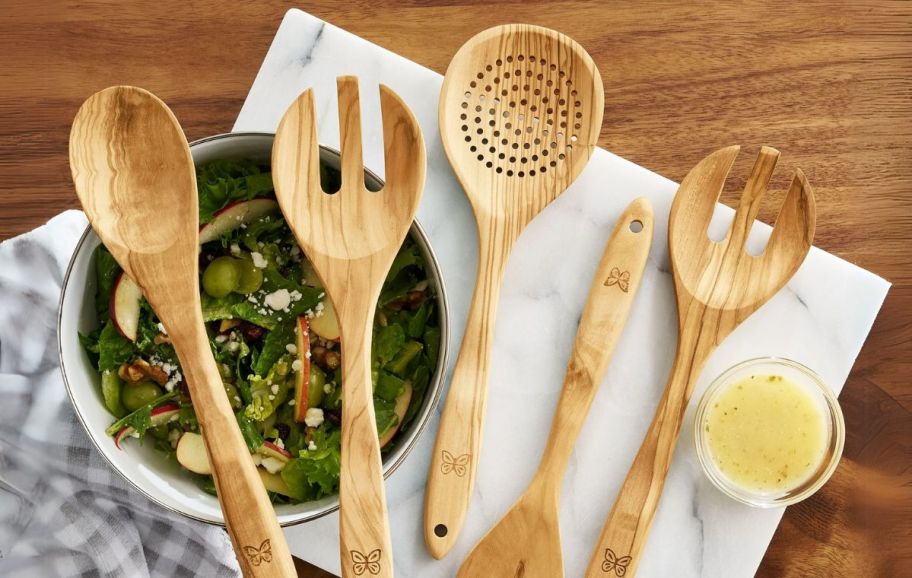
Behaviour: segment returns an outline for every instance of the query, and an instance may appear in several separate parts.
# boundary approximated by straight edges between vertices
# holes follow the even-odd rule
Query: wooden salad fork
[[[332,195],[321,189],[319,153],[313,90],[307,90],[292,103],[279,124],[273,148],[272,168],[277,198],[288,223],[306,255],[320,277],[337,313],[342,345],[342,435],[340,487],[340,534],[343,576],[393,577],[393,564],[379,443],[374,413],[370,362],[374,313],[384,279],[414,219],[424,185],[426,164],[424,143],[419,125],[403,101],[388,87],[380,85],[386,179],[382,191],[372,192],[365,188],[359,98],[357,77],[348,76],[337,79],[341,146],[341,189]]]
[[[653,236],[653,212],[649,202],[643,198],[633,201],[619,218],[595,273],[579,325],[560,397],[538,470],[528,488],[508,512],[482,539],[467,556],[458,573],[459,578],[517,578],[562,578],[564,574],[559,521],[559,501],[563,479],[575,444],[618,342],[642,279]]]
[[[812,245],[816,221],[816,210],[813,192],[802,171],[797,169],[765,250],[759,257],[746,253],[744,247],[780,153],[769,147],[762,147],[748,180],[727,235],[721,242],[710,241],[707,231],[717,202],[740,147],[732,146],[710,154],[691,170],[680,185],[670,210],[668,240],[675,287],[679,324],[678,346],[669,379],[655,415],[619,493],[592,555],[586,574],[588,578],[631,577],[635,574],[658,504],[689,399],[705,361],[715,349],[733,330],[784,286],[800,266]]]
[[[295,576],[295,569],[290,552],[265,489],[239,429],[214,359],[201,313],[198,264],[199,212],[195,170],[186,138],[174,115],[161,100],[143,89],[119,85],[97,93],[84,102],[73,123],[69,144],[70,164],[76,191],[94,230],[126,274],[136,282],[169,334],[187,383],[211,463],[216,490],[234,548],[245,576]]]
[[[482,437],[495,318],[503,275],[512,247],[527,224],[571,185],[587,164],[596,145],[603,116],[604,98],[601,76],[587,52],[572,39],[553,30],[532,25],[514,24],[494,27],[472,37],[457,53],[446,71],[438,109],[441,138],[448,157],[472,206],[480,237],[477,280],[461,346],[442,414],[429,470],[425,499],[425,540],[431,554],[438,559],[450,551],[460,534],[472,495]]]

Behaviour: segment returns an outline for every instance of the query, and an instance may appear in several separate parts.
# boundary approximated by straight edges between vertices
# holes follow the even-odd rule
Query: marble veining
[[[575,184],[526,228],[507,266],[496,328],[486,426],[475,493],[461,539],[447,558],[437,562],[426,553],[421,529],[424,481],[436,430],[436,419],[387,485],[397,575],[427,578],[452,576],[467,552],[523,491],[535,470],[545,442],[582,307],[595,268],[616,218],[632,199],[644,195],[653,202],[656,218],[654,243],[635,305],[571,460],[562,494],[561,527],[567,576],[581,576],[601,528],[661,396],[674,355],[677,322],[667,248],[667,216],[677,184],[599,148]],[[427,187],[418,215],[439,258],[451,303],[451,338],[454,350],[460,342],[474,282],[477,259],[476,229],[470,208],[446,159],[437,131],[437,105],[442,76],[300,11],[287,13],[239,115],[234,131],[274,131],[284,110],[301,91],[312,87],[316,92],[321,142],[338,147],[335,76],[354,73],[361,78],[365,164],[383,176],[382,144],[377,83],[385,83],[402,96],[421,123],[428,149]],[[731,365],[751,357],[772,355],[792,358],[816,370],[837,392],[841,389],[890,285],[875,275],[814,248],[790,284],[735,331],[709,359],[694,393],[695,400],[714,377]],[[694,402],[687,416],[638,577],[746,577],[754,575],[783,510],[755,510],[737,503],[717,492],[701,474],[691,436]],[[286,530],[293,553],[332,572],[339,573],[337,514]],[[709,235],[720,238],[731,221],[732,210],[719,206]],[[756,224],[748,242],[750,252],[760,253],[771,228]]]

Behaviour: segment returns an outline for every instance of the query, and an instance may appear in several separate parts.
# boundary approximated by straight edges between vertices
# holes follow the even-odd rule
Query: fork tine
[[[787,278],[791,276],[801,263],[812,245],[816,226],[816,203],[813,191],[804,174],[804,172],[797,168],[785,200],[773,226],[773,230],[766,249],[760,257],[768,267],[776,260],[784,270],[788,270]],[[782,265],[782,261],[792,260],[792,264]]]
[[[288,193],[315,191],[321,190],[319,162],[319,150],[316,121],[314,91],[308,88],[288,108],[282,118],[276,132],[276,141],[273,147],[273,175],[306,175],[307,182],[288,183]],[[296,144],[292,147],[281,146],[284,139],[293,139]],[[283,151],[295,150],[295,155],[283,154]],[[277,187],[277,193],[281,193],[282,185],[287,183],[279,183]],[[281,204],[282,194],[276,194]],[[295,203],[303,202],[304,198],[299,198]],[[306,197],[306,193],[296,197]]]
[[[766,192],[769,183],[780,155],[779,151],[771,147],[763,146],[760,151],[745,186],[730,229],[727,236],[730,245],[739,250],[743,247],[749,235],[753,223],[760,209],[762,199]]]
[[[692,227],[698,226],[706,236],[715,206],[723,189],[725,181],[740,150],[740,146],[734,145],[716,151],[702,159],[685,177],[681,183],[673,201],[669,226],[669,239],[675,238],[680,248],[687,244],[688,250],[697,248],[694,244],[703,244],[705,238],[693,234]],[[679,216],[684,223],[684,227],[678,239],[675,226]]]
[[[388,187],[391,183],[394,187],[406,187],[410,190],[421,189],[424,184],[426,165],[426,154],[421,129],[411,111],[398,95],[387,86],[380,84],[380,96],[384,137],[384,155],[385,171]]]
[[[337,78],[338,103],[339,109],[342,190],[351,191],[365,191],[361,121],[358,79],[354,76],[342,76]]]

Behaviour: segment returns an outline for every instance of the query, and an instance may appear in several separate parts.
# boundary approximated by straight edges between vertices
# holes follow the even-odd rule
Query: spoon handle
[[[560,488],[567,463],[624,327],[642,278],[652,241],[653,231],[653,215],[650,203],[644,197],[631,202],[618,220],[597,268],[579,325],[560,397],[537,476],[550,481],[550,487]]]
[[[340,487],[340,545],[343,578],[362,576],[389,578],[393,577],[393,562],[380,449],[374,410],[371,374],[371,348],[373,317],[373,307],[379,295],[379,287],[373,291],[361,290],[358,275],[350,275],[351,284],[348,291],[333,300],[339,321],[342,347],[342,425]],[[371,307],[365,311],[363,306],[369,303]]]
[[[711,328],[717,320],[703,318],[705,308],[694,303],[684,319],[690,326],[679,331],[679,343],[667,385],[643,442],[631,466],[597,542],[585,574],[586,578],[603,578],[611,576],[630,578],[634,576],[655,515],[691,393],[704,363],[715,346],[711,331],[701,331],[688,321],[702,321]]]
[[[515,237],[499,220],[493,218],[485,222],[479,220],[479,259],[476,285],[460,350],[451,380],[447,400],[442,412],[426,486],[424,519],[426,544],[432,556],[439,559],[446,555],[455,543],[461,530],[472,494],[483,430],[491,352],[493,341],[496,312],[505,265]]]
[[[181,364],[190,392],[209,456],[216,488],[228,531],[244,575],[262,577],[296,576],[290,551],[260,477],[257,472],[232,411],[205,332],[199,306],[187,305],[176,310],[175,315],[192,315],[192,319],[184,319],[177,323],[162,316]]]

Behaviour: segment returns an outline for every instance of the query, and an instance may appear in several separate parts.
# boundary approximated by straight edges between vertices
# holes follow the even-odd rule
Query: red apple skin
[[[137,337],[140,311],[140,301],[143,295],[137,284],[122,271],[116,279],[114,283],[109,304],[109,315],[117,331],[128,340],[135,341]]]
[[[399,430],[410,403],[413,391],[411,384],[409,382],[397,398],[394,412],[398,418],[397,424],[384,433],[379,442],[380,447],[383,448],[389,444]]]
[[[179,405],[175,403],[168,403],[152,409],[150,416],[151,425],[154,427],[167,423],[180,409]],[[124,438],[134,432],[134,428],[127,426],[118,431],[114,438],[115,445],[118,449],[122,449],[121,444]]]
[[[260,453],[267,456],[275,457],[278,459],[290,459],[293,457],[291,453],[284,449],[279,447],[275,443],[268,441],[264,441]]]
[[[210,221],[199,228],[199,241],[200,245],[214,240],[227,232],[254,221],[268,214],[279,212],[279,206],[276,200],[269,198],[257,198],[246,201],[237,201],[231,203],[216,213]]]
[[[294,418],[296,422],[304,422],[308,406],[311,366],[310,353],[309,322],[307,316],[298,316],[296,327],[296,341],[297,355],[302,365],[301,370],[296,372]]]

